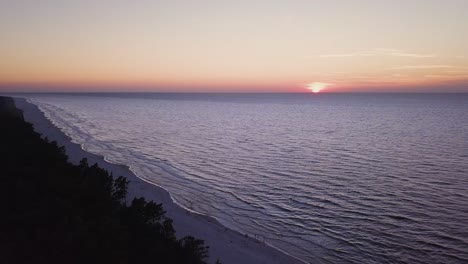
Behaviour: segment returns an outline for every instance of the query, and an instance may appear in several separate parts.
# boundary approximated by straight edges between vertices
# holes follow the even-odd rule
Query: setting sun
[[[314,93],[318,93],[325,89],[327,87],[331,85],[328,83],[318,82],[314,82],[307,85],[307,89],[311,90]]]

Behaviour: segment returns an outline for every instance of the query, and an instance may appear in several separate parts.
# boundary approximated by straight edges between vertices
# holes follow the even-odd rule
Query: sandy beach
[[[190,235],[203,240],[210,247],[209,254],[209,263],[215,263],[217,259],[225,264],[276,263],[303,263],[303,262],[253,238],[244,235],[223,226],[213,218],[187,211],[173,202],[168,192],[162,188],[137,177],[127,166],[109,163],[101,156],[90,153],[82,149],[80,145],[73,143],[69,137],[51,123],[38,108],[37,106],[28,102],[22,98],[15,98],[15,103],[18,108],[23,110],[25,120],[33,124],[35,131],[52,140],[57,141],[60,146],[64,146],[70,161],[77,165],[82,158],[87,158],[90,165],[96,163],[101,167],[113,173],[114,176],[124,176],[130,181],[128,192],[127,201],[131,201],[135,197],[143,197],[148,200],[152,200],[158,203],[162,203],[166,211],[169,218],[173,219],[173,224],[179,238]]]

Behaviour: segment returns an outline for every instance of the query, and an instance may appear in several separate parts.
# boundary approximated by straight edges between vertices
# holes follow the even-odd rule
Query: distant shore
[[[82,158],[87,158],[90,165],[96,163],[101,167],[109,171],[115,176],[125,176],[130,182],[128,190],[128,202],[135,197],[143,197],[148,200],[152,200],[158,203],[162,203],[167,212],[167,216],[172,219],[178,237],[182,237],[188,235],[192,235],[200,239],[203,239],[210,248],[209,253],[209,263],[214,263],[218,258],[223,264],[252,263],[305,263],[284,253],[255,239],[229,229],[223,226],[215,219],[211,217],[190,212],[182,208],[173,202],[168,192],[165,190],[136,176],[127,166],[109,163],[101,156],[90,153],[82,149],[80,145],[76,144],[49,120],[44,115],[37,106],[28,102],[22,98],[14,98],[16,106],[23,111],[25,120],[33,124],[35,131],[66,148],[66,153],[73,164],[78,164]]]

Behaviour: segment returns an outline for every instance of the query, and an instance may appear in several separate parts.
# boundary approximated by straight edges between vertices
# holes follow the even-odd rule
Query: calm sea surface
[[[99,94],[57,95],[28,95],[50,119],[76,142],[91,152],[103,155],[111,162],[129,165],[136,174],[167,189],[179,205],[215,217],[224,225],[262,240],[304,260],[314,263],[468,263],[468,95],[430,94],[154,94]]]

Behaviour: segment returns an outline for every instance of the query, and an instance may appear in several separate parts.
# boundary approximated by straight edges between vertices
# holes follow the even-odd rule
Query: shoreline
[[[59,146],[64,146],[70,162],[77,165],[82,158],[87,158],[89,164],[96,164],[110,172],[115,176],[123,176],[130,180],[128,188],[127,203],[136,197],[144,197],[147,201],[152,200],[158,203],[162,203],[167,216],[173,220],[173,224],[178,238],[190,235],[202,240],[210,247],[208,263],[214,263],[218,258],[223,264],[238,263],[252,264],[257,263],[306,263],[277,248],[223,226],[213,217],[195,212],[176,204],[168,191],[162,187],[141,178],[134,173],[128,165],[116,164],[106,161],[105,157],[88,152],[80,145],[72,142],[70,138],[51,122],[37,106],[20,97],[13,97],[16,107],[23,111],[24,120],[33,125],[35,131],[52,141],[57,141]]]

